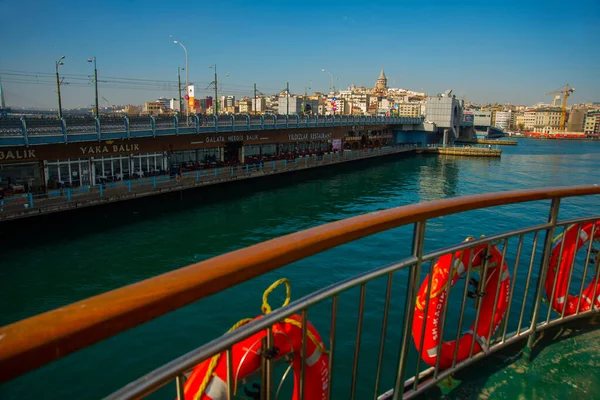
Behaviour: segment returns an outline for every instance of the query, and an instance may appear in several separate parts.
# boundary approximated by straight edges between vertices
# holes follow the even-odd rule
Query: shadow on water
[[[30,246],[32,241],[42,240],[47,243],[67,241],[88,234],[91,227],[96,233],[110,230],[137,222],[176,216],[191,210],[212,205],[242,200],[262,191],[280,189],[317,179],[326,179],[341,173],[359,172],[385,163],[389,163],[413,154],[398,155],[360,160],[349,163],[336,164],[322,168],[313,168],[295,171],[283,174],[269,175],[260,178],[229,182],[192,189],[102,205],[18,220],[5,222],[0,233],[0,241],[12,249]]]

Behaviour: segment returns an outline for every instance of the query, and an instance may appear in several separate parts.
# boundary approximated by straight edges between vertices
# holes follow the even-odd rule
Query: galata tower
[[[387,88],[387,79],[384,72],[384,68],[382,67],[380,74],[376,82],[375,89],[377,91],[385,91]]]

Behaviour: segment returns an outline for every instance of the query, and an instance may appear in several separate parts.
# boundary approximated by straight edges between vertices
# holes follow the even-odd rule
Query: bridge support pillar
[[[449,138],[449,129],[444,129],[443,136],[443,144],[442,142],[443,147],[447,147]]]

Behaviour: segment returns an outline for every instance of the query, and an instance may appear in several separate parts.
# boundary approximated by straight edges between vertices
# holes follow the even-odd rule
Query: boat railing
[[[232,366],[232,348],[240,341],[260,332],[265,332],[264,349],[271,348],[274,333],[273,326],[294,315],[301,319],[303,343],[300,352],[302,366],[306,360],[307,323],[312,315],[326,310],[328,326],[319,326],[328,354],[327,398],[365,398],[364,386],[369,386],[369,397],[383,399],[414,398],[455,373],[517,342],[526,342],[526,349],[532,349],[541,331],[566,322],[599,313],[600,295],[596,289],[600,280],[599,259],[593,245],[600,216],[594,215],[571,217],[582,205],[569,206],[573,197],[589,196],[598,201],[600,184],[491,193],[426,202],[362,215],[297,232],[225,254],[0,328],[0,381],[6,381],[164,314],[294,262],[350,242],[392,229],[412,226],[412,250],[395,262],[369,270],[311,293],[207,343],[168,363],[114,392],[108,397],[133,399],[145,396],[173,381],[173,395],[183,399],[183,388],[190,371],[198,364],[222,353],[227,361],[227,395],[232,400],[236,388]],[[547,218],[537,224],[460,242],[436,249],[429,249],[426,231],[438,218],[499,207],[526,207],[533,201],[548,204]],[[573,311],[555,310],[551,304],[572,302],[559,299],[556,279],[548,292],[546,281],[550,265],[560,265],[568,232],[576,232],[576,244],[586,253],[583,260],[572,257],[566,292],[578,294]],[[273,360],[262,352],[264,361],[261,371],[261,397],[274,398]],[[436,285],[443,257],[450,271],[462,269],[464,277],[452,284]],[[483,303],[490,304],[493,298],[493,311],[502,308],[499,324],[480,327],[484,318]],[[414,329],[416,310],[426,322],[430,313],[436,316],[433,329]],[[461,351],[449,341],[464,338],[466,321],[473,321],[470,338]],[[441,338],[433,348],[416,350],[415,344],[432,335]],[[367,304],[370,311],[380,310],[380,323],[364,323]],[[445,295],[446,302],[438,302],[434,309],[428,309],[431,299]],[[339,354],[352,354],[351,365],[342,365]],[[363,343],[366,333],[379,338],[378,343]],[[477,270],[472,256],[462,257],[477,252],[482,254]],[[300,389],[307,385],[304,366],[299,378]],[[349,315],[340,312],[342,305],[346,311],[350,302],[354,311]],[[374,295],[366,289],[375,283],[380,290]],[[436,360],[421,360],[423,350]],[[371,373],[360,373],[366,362]],[[490,257],[492,247],[497,249],[497,258]],[[471,298],[475,298],[475,307],[466,307]],[[347,329],[349,319],[355,322],[352,330]],[[497,274],[494,283],[487,287],[493,274]],[[481,280],[473,279],[478,270]],[[338,329],[345,318],[344,330]],[[442,366],[442,353],[447,354]]]

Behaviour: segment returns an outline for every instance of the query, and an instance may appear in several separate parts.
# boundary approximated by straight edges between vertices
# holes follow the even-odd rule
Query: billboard
[[[332,149],[335,150],[341,151],[342,146],[342,140],[340,139],[333,139],[332,142]]]
[[[188,97],[188,107],[189,109],[193,109],[195,105],[194,98],[194,86],[189,84],[187,93]]]
[[[474,123],[474,115],[472,111],[464,111],[463,116],[463,120],[466,122]]]

